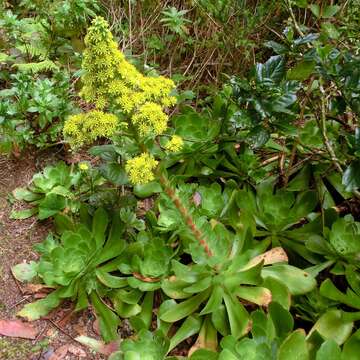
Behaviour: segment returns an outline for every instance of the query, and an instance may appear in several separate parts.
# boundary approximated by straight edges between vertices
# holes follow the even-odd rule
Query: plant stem
[[[188,211],[182,203],[178,196],[176,196],[174,189],[170,185],[167,179],[162,175],[160,175],[160,182],[165,192],[170,198],[184,219],[186,224],[189,228],[196,239],[203,248],[205,252],[209,257],[213,256],[212,251],[211,251],[203,234],[196,226],[191,216]]]

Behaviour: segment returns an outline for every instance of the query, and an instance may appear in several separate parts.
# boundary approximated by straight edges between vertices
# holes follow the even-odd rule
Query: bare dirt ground
[[[10,159],[0,156],[0,320],[11,320],[16,319],[16,314],[26,302],[32,302],[37,294],[29,295],[24,292],[24,285],[17,282],[12,275],[10,270],[12,266],[24,261],[36,260],[37,256],[32,247],[36,243],[42,241],[51,228],[51,221],[40,222],[33,218],[22,220],[13,220],[9,217],[12,207],[18,208],[20,204],[14,204],[11,197],[11,193],[16,187],[28,185],[34,173],[40,171],[45,161],[28,154],[24,159]],[[94,315],[89,311],[73,315],[70,304],[65,304],[47,318],[33,323],[39,332],[35,340],[29,340],[0,336],[0,360],[27,360],[94,359],[104,359],[105,357],[92,353],[73,340],[78,335],[96,336],[93,331]],[[57,354],[60,347],[65,347],[72,344],[80,353],[76,355],[69,353]],[[45,163],[54,161],[47,157]]]

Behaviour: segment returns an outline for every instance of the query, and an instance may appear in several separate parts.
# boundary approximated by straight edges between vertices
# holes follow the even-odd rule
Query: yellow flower
[[[162,110],[161,106],[155,103],[151,102],[147,102],[139,108],[138,112],[133,115],[131,119],[133,123],[138,129],[141,136],[145,136],[151,133],[158,135],[162,134],[167,128],[168,117]]]
[[[118,118],[112,114],[107,114],[101,111],[95,110],[86,113],[78,114],[70,116],[65,122],[63,130],[63,134],[69,140],[71,147],[76,148],[88,143],[92,142],[98,138],[103,137],[111,137],[117,129],[118,123]]]
[[[80,170],[85,171],[86,171],[90,168],[89,167],[87,163],[82,162],[78,164]]]
[[[80,94],[86,101],[95,104],[97,109],[104,109],[111,103],[117,104],[123,112],[131,115],[134,123],[137,123],[141,137],[149,134],[158,135],[165,131],[168,119],[163,109],[176,104],[176,98],[170,94],[176,86],[173,81],[162,76],[154,77],[145,76],[138,71],[135,66],[128,62],[123,54],[119,49],[109,29],[108,23],[101,17],[96,17],[93,21],[85,38],[85,48],[82,66],[84,73],[82,77],[83,87]]]
[[[181,150],[183,146],[183,140],[180,136],[176,135],[173,135],[171,139],[166,143],[165,148],[168,151],[173,152],[177,152]]]
[[[138,184],[145,184],[155,179],[155,176],[153,171],[156,167],[158,165],[158,161],[155,160],[153,156],[147,153],[143,153],[143,154],[128,160],[125,165],[125,169],[128,175],[130,182],[135,185]]]

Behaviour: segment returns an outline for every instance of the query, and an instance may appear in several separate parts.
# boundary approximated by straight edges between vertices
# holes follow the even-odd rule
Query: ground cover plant
[[[2,15],[6,31],[4,39],[15,38],[17,53],[4,41],[1,96],[4,100],[0,139],[4,150],[16,157],[32,145],[62,154],[62,160],[48,165],[35,174],[27,185],[15,189],[8,199],[17,204],[9,216],[20,221],[36,215],[35,221],[47,221],[52,227],[43,241],[34,246],[39,259],[14,265],[11,272],[17,281],[47,289],[46,295],[23,306],[17,315],[28,321],[40,320],[70,302],[74,314],[89,309],[96,315],[100,339],[82,335],[74,340],[113,359],[255,359],[293,360],[356,359],[360,345],[360,280],[359,268],[360,240],[359,203],[360,199],[359,148],[360,79],[356,19],[360,4],[285,0],[279,4],[223,1],[214,2],[196,1],[190,10],[185,3],[171,2],[158,9],[153,2],[125,4],[116,1],[126,22],[116,23],[115,3],[88,1],[63,1],[34,5],[25,1]],[[205,88],[208,78],[201,72],[194,72],[195,81],[183,81],[191,66],[188,53],[193,47],[201,52],[205,43],[190,31],[203,26],[203,16],[195,26],[190,19],[200,9],[207,9],[210,22],[224,31],[210,48],[220,52],[227,30],[237,28],[245,15],[237,15],[238,8],[258,10],[248,28],[235,39],[248,49],[261,49],[247,66],[248,72],[220,67],[227,72],[223,80]],[[157,33],[136,34],[132,16],[146,15],[155,6],[159,25],[166,35],[162,42]],[[253,42],[246,38],[255,27],[254,19],[262,19],[271,34]],[[276,11],[282,30],[272,28],[263,11]],[[164,47],[174,42],[183,50],[175,60]],[[171,61],[187,66],[181,78],[171,71]],[[136,36],[143,36],[142,56],[135,58]],[[33,50],[24,58],[29,45],[48,51]],[[170,61],[170,71],[162,71],[162,63]],[[126,323],[130,330],[126,337],[120,330]],[[152,57],[158,65],[149,67],[146,59]],[[76,26],[83,30],[75,36],[71,30]],[[73,15],[64,21],[64,13]],[[64,49],[52,49],[55,43]]]

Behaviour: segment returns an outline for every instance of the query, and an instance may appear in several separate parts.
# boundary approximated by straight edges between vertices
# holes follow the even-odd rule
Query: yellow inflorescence
[[[160,135],[166,130],[167,126],[168,117],[162,110],[161,106],[155,103],[151,102],[147,102],[140,106],[138,111],[132,117],[132,123],[137,127],[140,134],[142,136],[152,133],[156,135]]]
[[[82,67],[85,73],[82,79],[84,84],[81,94],[86,101],[93,103],[99,109],[104,109],[110,101],[120,106],[123,112],[132,114],[131,118],[138,126],[141,137],[150,133],[157,135],[165,130],[167,122],[167,117],[162,108],[174,105],[177,99],[169,94],[175,87],[173,81],[162,76],[156,77],[147,77],[143,75],[131,64],[125,58],[122,52],[118,49],[117,44],[113,39],[108,23],[102,17],[96,17],[85,38],[86,47]]]
[[[173,152],[177,152],[181,150],[183,146],[183,140],[180,136],[176,135],[173,135],[171,139],[166,143],[165,148],[168,151]]]
[[[129,179],[132,184],[145,184],[155,179],[155,176],[153,171],[156,167],[158,165],[158,161],[155,160],[153,156],[147,153],[143,153],[143,154],[128,160],[125,165],[125,169],[128,175]]]
[[[94,110],[89,112],[70,116],[64,124],[63,132],[65,137],[69,138],[72,147],[78,147],[91,142],[101,137],[111,137],[116,131],[118,123],[118,118],[112,114],[107,114],[98,110]]]

